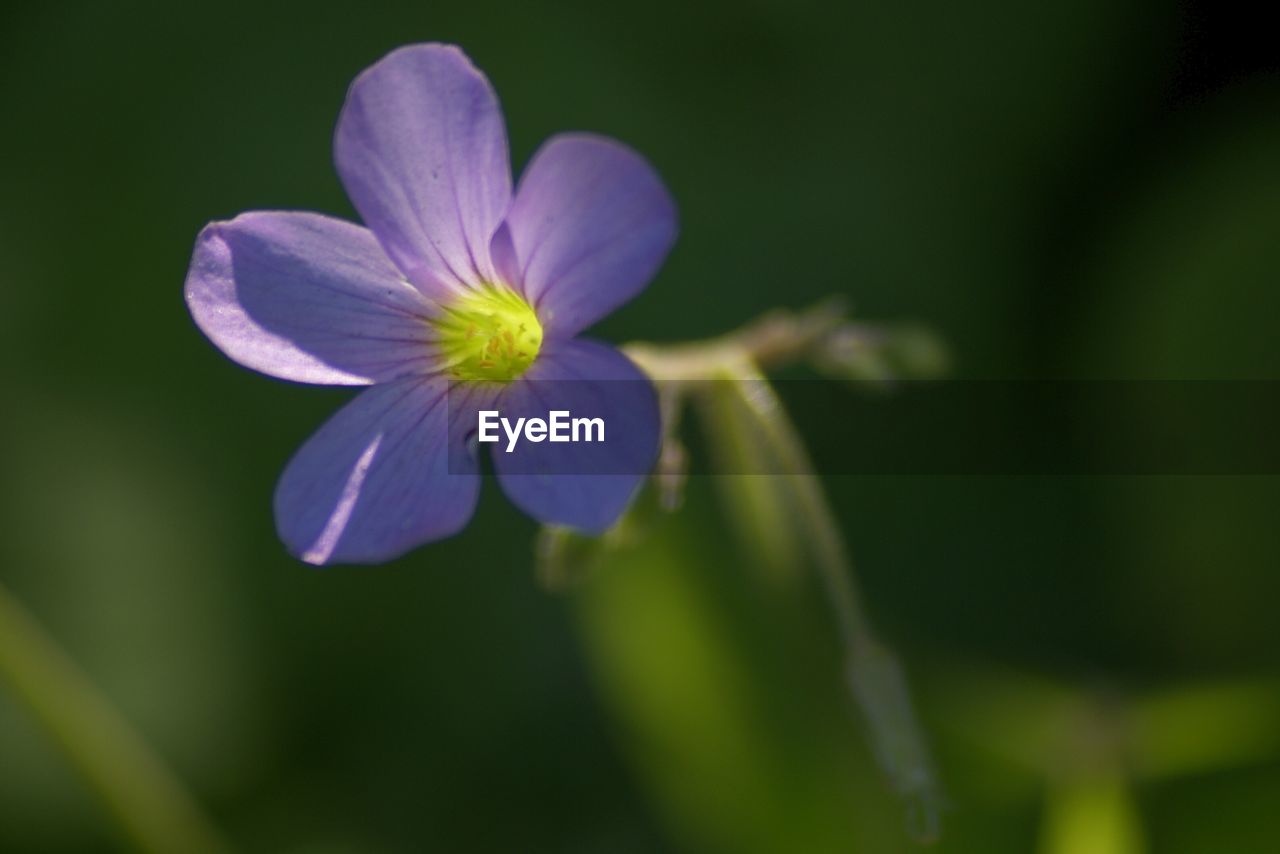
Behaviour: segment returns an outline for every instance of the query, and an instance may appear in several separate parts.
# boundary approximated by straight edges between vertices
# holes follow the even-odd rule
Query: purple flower
[[[270,376],[303,383],[368,386],[315,433],[292,458],[278,483],[274,504],[278,532],[292,553],[313,564],[382,562],[461,530],[474,512],[479,486],[479,464],[468,444],[478,406],[526,411],[534,400],[545,410],[591,410],[627,427],[625,437],[604,451],[615,462],[584,473],[565,464],[566,446],[536,445],[541,464],[519,454],[493,453],[497,479],[511,500],[536,519],[596,533],[608,528],[625,509],[657,452],[659,425],[655,394],[639,370],[618,351],[576,335],[636,295],[656,272],[677,237],[675,206],[657,174],[637,153],[610,139],[578,133],[554,136],[534,155],[513,195],[504,120],[491,84],[457,47],[429,43],[399,48],[356,77],[338,120],[335,139],[336,171],[366,227],[309,212],[252,212],[204,227],[198,238],[184,289],[196,325],[231,359]]]

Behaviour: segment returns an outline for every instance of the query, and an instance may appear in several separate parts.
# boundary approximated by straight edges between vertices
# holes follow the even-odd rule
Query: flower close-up
[[[338,175],[364,226],[311,212],[255,211],[204,227],[197,240],[184,291],[197,326],[233,361],[279,379],[323,385],[368,386],[318,430],[290,460],[277,486],[274,504],[278,532],[291,552],[309,563],[373,563],[392,559],[419,545],[452,535],[465,526],[477,505],[481,468],[474,436],[476,410],[592,412],[618,428],[591,466],[571,465],[566,449],[538,444],[492,455],[496,479],[516,506],[541,522],[598,534],[612,525],[627,506],[657,455],[660,429],[656,395],[645,375],[622,353],[578,334],[635,296],[654,276],[677,237],[676,209],[660,178],[643,158],[617,141],[588,134],[558,134],[540,146],[513,191],[505,122],[491,84],[457,47],[427,43],[397,49],[356,77],[338,119],[333,148]]]
[[[6,369],[0,492],[0,854],[326,852],[682,852],[686,854],[1269,854],[1280,849],[1280,640],[1273,608],[1280,595],[1273,319],[1280,309],[1280,50],[1262,5],[1190,1],[942,4],[817,2],[465,3],[218,0],[218,4],[9,4],[0,16],[0,370]]]

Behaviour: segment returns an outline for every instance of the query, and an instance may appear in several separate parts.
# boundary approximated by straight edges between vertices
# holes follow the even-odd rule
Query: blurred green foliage
[[[257,208],[302,208],[353,217],[330,165],[331,127],[351,76],[394,46],[423,39],[459,42],[490,75],[504,103],[517,170],[548,134],[584,128],[623,138],[655,162],[681,205],[682,241],[651,289],[599,328],[606,339],[675,339],[720,333],[767,309],[845,293],[861,317],[917,320],[943,335],[961,377],[1276,377],[1280,206],[1280,77],[1257,74],[1175,98],[1197,58],[1188,23],[1173,2],[901,4],[744,2],[254,3],[11,4],[0,10],[0,371],[6,398],[0,423],[0,575],[191,786],[233,840],[254,852],[912,851],[900,806],[879,776],[845,691],[835,630],[812,580],[759,574],[717,507],[709,478],[691,479],[686,506],[562,594],[543,590],[532,571],[534,529],[488,485],[475,523],[460,536],[379,568],[314,571],[287,558],[272,532],[270,490],[288,455],[349,393],[292,387],[236,369],[199,336],[182,305],[181,284],[195,233],[206,221]],[[1280,541],[1275,478],[871,478],[826,479],[874,614],[907,663],[952,806],[940,851],[1073,853],[1272,851],[1280,793],[1275,678],[1280,670]],[[0,685],[0,852],[111,851],[115,832],[28,714]],[[858,424],[824,425],[821,412],[793,411],[801,432],[837,430],[857,442]]]

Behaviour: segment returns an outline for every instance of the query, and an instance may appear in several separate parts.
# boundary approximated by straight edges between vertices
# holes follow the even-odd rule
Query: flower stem
[[[749,363],[732,372],[741,403],[753,413],[783,467],[786,490],[793,503],[795,519],[803,529],[814,564],[836,617],[846,656],[846,671],[850,686],[866,721],[874,754],[899,795],[907,801],[909,829],[920,842],[938,839],[942,798],[923,731],[916,718],[905,676],[895,653],[878,639],[863,607],[847,545],[802,442],[767,380]]]
[[[878,640],[863,607],[846,543],[801,440],[761,369],[819,356],[834,337],[855,331],[838,303],[829,302],[800,313],[775,312],[738,331],[719,338],[677,345],[631,344],[624,350],[676,403],[667,406],[677,412],[681,394],[728,394],[756,425],[781,469],[780,478],[835,616],[845,652],[848,683],[866,721],[874,754],[898,793],[908,802],[910,830],[919,841],[932,841],[938,837],[942,799],[925,738],[915,716],[904,673],[894,653]]]
[[[139,851],[161,854],[216,854],[229,850],[193,800],[160,759],[153,754],[145,742],[7,589],[0,583],[0,678],[8,682],[14,693],[49,734],[115,820],[122,832]]]
[[[762,370],[810,358],[831,335],[848,326],[843,305],[837,300],[827,300],[801,312],[776,310],[729,334],[704,340],[671,344],[637,342],[627,345],[623,350],[652,377],[665,383],[698,382],[715,377],[727,365],[739,365],[745,358]]]

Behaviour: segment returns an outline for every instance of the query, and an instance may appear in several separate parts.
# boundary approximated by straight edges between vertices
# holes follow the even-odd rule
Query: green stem
[[[846,544],[802,442],[760,368],[813,357],[827,340],[842,329],[843,319],[839,306],[828,303],[798,314],[774,313],[735,333],[706,341],[675,345],[633,344],[625,348],[631,359],[678,400],[681,392],[706,393],[708,379],[713,393],[729,393],[760,430],[781,471],[780,477],[795,519],[806,538],[812,559],[834,612],[846,653],[848,683],[865,717],[873,750],[897,792],[908,802],[911,831],[922,842],[938,838],[942,798],[925,739],[917,721],[904,674],[895,654],[878,640],[863,607]]]
[[[763,431],[784,472],[781,476],[793,503],[795,517],[807,537],[812,558],[837,619],[846,652],[848,681],[867,721],[873,751],[898,792],[908,803],[910,831],[923,842],[938,839],[942,799],[923,731],[917,721],[903,670],[895,654],[876,637],[856,586],[853,565],[842,534],[802,442],[770,384],[751,362],[744,362],[727,373],[731,387]]]
[[[856,650],[873,641],[873,633],[854,579],[851,559],[836,521],[825,498],[806,451],[767,380],[749,361],[734,368],[723,377],[737,393],[740,401],[761,428],[782,470],[787,489],[795,503],[794,510],[798,521],[810,538],[809,546],[820,577],[836,615],[842,638],[847,649]]]
[[[158,854],[215,854],[229,850],[187,792],[137,733],[4,586],[0,584],[0,674],[60,748],[138,850]]]

